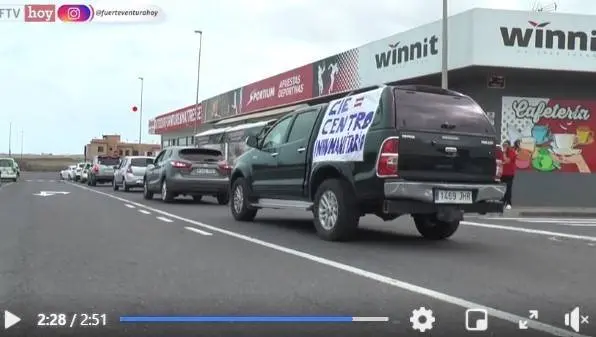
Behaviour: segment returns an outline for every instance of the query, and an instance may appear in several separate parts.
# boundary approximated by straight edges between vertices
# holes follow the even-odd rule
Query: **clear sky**
[[[198,37],[193,30],[204,30],[200,95],[203,99],[339,52],[439,19],[441,15],[441,0],[408,1],[401,0],[155,0],[142,3],[160,6],[167,16],[161,24],[132,24],[0,23],[1,40],[0,47],[0,152],[7,152],[9,123],[13,125],[12,140],[13,152],[20,152],[21,130],[24,130],[24,153],[82,153],[84,145],[92,138],[107,133],[118,133],[127,141],[138,141],[138,115],[130,109],[140,101],[140,75],[145,78],[143,129],[143,141],[157,142],[159,137],[147,135],[147,121],[155,116],[195,103]],[[454,14],[474,7],[531,10],[535,0],[450,0],[450,13]],[[558,0],[559,12],[596,13],[596,2],[585,0]]]

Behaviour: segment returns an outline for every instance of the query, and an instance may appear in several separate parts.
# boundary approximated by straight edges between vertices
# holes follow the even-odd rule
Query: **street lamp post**
[[[10,122],[9,125],[9,133],[8,152],[10,158],[12,154],[12,122]]]
[[[139,117],[139,144],[143,143],[142,142],[142,126],[143,106],[143,97],[144,83],[144,79],[143,77],[139,77],[137,78],[141,81],[140,98]]]
[[[448,0],[443,0],[442,9],[442,62],[441,69],[442,67],[441,85],[443,89],[448,89]]]
[[[24,130],[21,130],[21,143],[20,156],[21,162],[23,158],[24,138]]]
[[[203,32],[200,30],[194,30],[195,34],[199,34],[199,49],[198,54],[197,73],[196,92],[195,107],[195,111],[194,130],[192,138],[194,143],[195,136],[197,132],[198,125],[199,99],[200,78],[201,58],[202,44],[202,40]]]

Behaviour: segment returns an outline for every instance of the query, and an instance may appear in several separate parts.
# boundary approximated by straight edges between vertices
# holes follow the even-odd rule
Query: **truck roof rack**
[[[444,89],[440,87],[436,86],[426,85],[418,85],[414,84],[412,85],[396,85],[395,87],[401,90],[410,91],[415,91],[435,94],[455,96],[462,97],[467,96],[457,91],[448,89]]]

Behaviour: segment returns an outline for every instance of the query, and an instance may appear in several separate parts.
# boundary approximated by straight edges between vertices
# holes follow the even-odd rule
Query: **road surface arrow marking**
[[[47,196],[52,196],[58,194],[66,195],[70,193],[71,192],[59,191],[40,191],[40,192],[33,195],[40,196],[46,197]]]
[[[529,318],[532,319],[537,320],[539,317],[539,311],[537,310],[529,310],[530,315]]]
[[[518,323],[518,328],[521,330],[527,330],[528,328],[528,321],[526,320],[519,320]]]
[[[7,329],[11,327],[21,321],[21,318],[8,311],[5,310],[4,313],[4,328]]]

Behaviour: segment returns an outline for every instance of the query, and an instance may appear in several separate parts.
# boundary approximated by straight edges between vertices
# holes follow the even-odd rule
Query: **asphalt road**
[[[113,192],[110,186],[93,187],[56,180],[59,174],[24,174],[20,182],[0,186],[0,310],[8,310],[22,318],[22,322],[0,333],[7,336],[90,335],[131,336],[135,335],[218,336],[225,335],[250,336],[276,335],[289,336],[363,336],[467,336],[595,336],[596,329],[596,219],[538,219],[469,217],[452,239],[442,242],[429,242],[419,236],[408,217],[385,223],[374,217],[362,218],[359,239],[349,243],[329,243],[316,238],[309,213],[286,211],[260,211],[254,223],[235,223],[226,206],[217,205],[213,198],[197,204],[185,199],[167,205],[158,200],[145,201],[140,192]],[[390,317],[388,322],[317,323],[193,323],[145,324],[119,323],[120,316],[174,315],[245,316],[251,315]],[[488,332],[467,332],[465,326],[465,313],[468,308],[488,309]],[[414,331],[410,322],[411,311],[420,307],[431,309],[436,320],[432,329],[422,333]],[[589,323],[580,324],[579,334],[564,325],[564,315],[578,305]],[[106,314],[108,326],[78,327],[82,313]],[[52,313],[64,313],[65,321],[59,326],[39,326],[40,313],[50,318]],[[539,319],[528,320],[529,310],[539,310]],[[527,321],[527,330],[519,330],[519,320]]]

